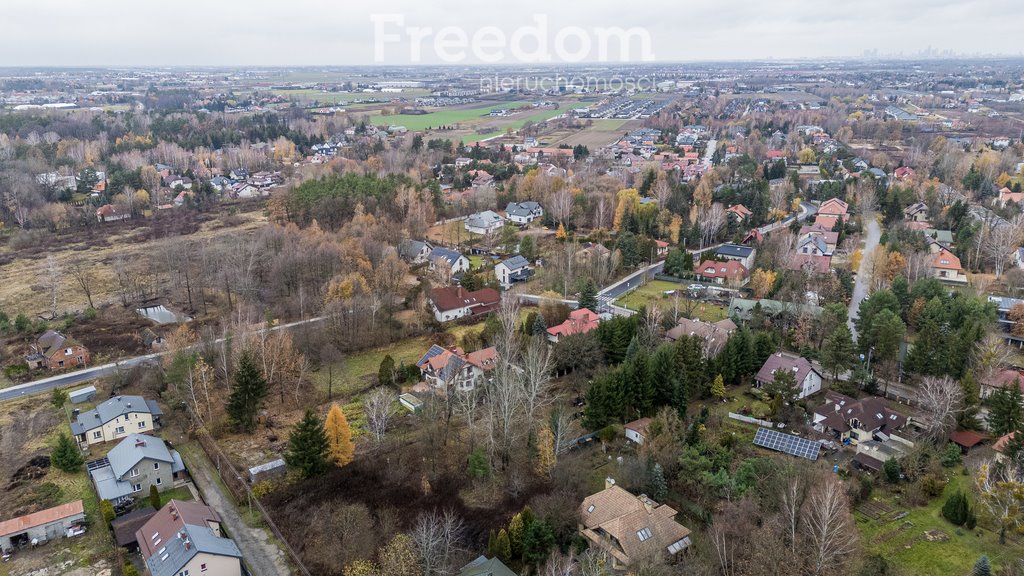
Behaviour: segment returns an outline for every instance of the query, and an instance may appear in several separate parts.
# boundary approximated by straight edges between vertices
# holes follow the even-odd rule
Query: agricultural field
[[[633,310],[638,310],[644,306],[657,305],[666,314],[673,314],[674,297],[666,294],[667,291],[685,289],[684,285],[662,280],[654,280],[616,300],[615,304]],[[716,322],[729,316],[724,307],[680,296],[680,315],[689,310],[692,318],[708,322]]]
[[[969,574],[980,554],[988,555],[996,572],[1010,561],[1024,557],[1024,546],[1019,540],[1000,546],[997,533],[978,526],[973,532],[956,526],[941,517],[940,510],[943,503],[959,489],[970,493],[971,477],[957,472],[949,474],[949,482],[942,496],[934,499],[926,506],[907,509],[899,503],[898,499],[887,495],[874,497],[866,509],[863,505],[854,513],[862,544],[869,553],[878,554],[900,568],[900,573],[909,576],[930,576],[938,574]],[[891,510],[875,519],[865,512],[876,510]],[[932,541],[924,536],[929,532],[940,540]],[[894,519],[903,511],[908,512],[904,518]],[[939,541],[944,537],[948,537],[948,541]]]
[[[530,104],[522,100],[465,107],[450,107],[437,109],[427,114],[418,115],[396,114],[371,117],[374,124],[384,124],[404,126],[411,130],[422,130],[443,125],[460,125],[466,123],[473,123],[505,120],[513,116],[493,117],[486,116],[490,111],[501,109],[511,109]]]
[[[623,134],[640,125],[640,121],[617,119],[594,119],[592,125],[580,130],[571,130],[567,129],[557,130],[541,138],[550,146],[569,145],[567,146],[583,145],[593,150],[609,144],[621,138]]]

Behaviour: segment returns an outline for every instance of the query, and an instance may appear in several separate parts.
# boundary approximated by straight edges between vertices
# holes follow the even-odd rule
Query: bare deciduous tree
[[[524,374],[524,403],[527,421],[532,426],[538,410],[546,403],[551,377],[552,364],[549,345],[543,335],[536,335],[529,339],[522,357],[522,367]]]
[[[387,388],[382,386],[375,389],[368,394],[363,404],[367,419],[367,426],[378,442],[384,438],[393,415],[392,406],[393,408],[394,394]]]
[[[50,318],[57,318],[58,300],[62,274],[61,267],[54,256],[48,255],[46,261],[45,266],[40,277],[40,282],[49,294],[50,304]]]
[[[715,203],[709,207],[700,210],[698,220],[701,232],[700,250],[706,246],[712,244],[726,223],[726,212],[721,204]]]
[[[1001,277],[1006,264],[1015,253],[1020,245],[1022,237],[1022,229],[1024,229],[1024,217],[1019,215],[1010,222],[996,221],[992,222],[982,243],[981,248],[991,261],[997,278]]]
[[[809,556],[814,574],[821,575],[853,553],[856,547],[856,528],[848,508],[847,500],[841,482],[834,478],[830,478],[816,486],[809,496],[804,521],[809,548]]]
[[[94,277],[93,272],[93,267],[82,263],[79,259],[74,259],[68,267],[68,271],[78,284],[86,298],[89,308],[95,308],[92,297],[92,285]]]
[[[959,383],[947,376],[945,377],[927,377],[923,379],[919,388],[919,398],[926,435],[939,445],[943,445],[956,424],[957,416],[964,410],[963,391]]]
[[[455,572],[455,561],[460,551],[465,530],[464,521],[450,509],[442,513],[434,511],[420,515],[410,535],[419,557],[424,576],[447,575]]]

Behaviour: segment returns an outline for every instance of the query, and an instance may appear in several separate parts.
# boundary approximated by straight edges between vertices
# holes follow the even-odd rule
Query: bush
[[[960,449],[955,443],[949,443],[940,455],[940,462],[943,467],[950,468],[959,465],[962,460],[962,454]]]
[[[253,497],[259,500],[270,494],[276,489],[276,485],[272,482],[268,480],[264,480],[256,483],[251,489]]]
[[[109,525],[116,517],[116,515],[113,506],[111,502],[107,500],[103,500],[100,504],[100,508],[101,514],[105,522]]]
[[[137,569],[131,563],[127,563],[122,571],[122,576],[139,576]]]
[[[15,329],[19,332],[24,332],[30,327],[31,323],[28,317],[23,314],[19,314],[15,319]]]
[[[29,369],[26,364],[22,363],[7,365],[4,369],[5,375],[10,379],[15,379],[27,373]]]
[[[52,453],[51,460],[52,464],[57,468],[68,473],[74,473],[80,471],[84,461],[80,449],[68,435],[62,432],[58,438],[58,442]]]
[[[923,477],[920,482],[923,493],[930,498],[935,498],[939,496],[943,493],[946,483],[946,481],[933,474],[928,474]]]
[[[942,516],[957,526],[967,525],[970,530],[976,525],[976,518],[974,513],[970,506],[966,495],[959,490],[949,498],[943,506],[941,510]]]
[[[900,464],[896,459],[888,459],[883,466],[883,474],[886,480],[890,483],[895,484],[899,482],[901,478],[902,472]]]

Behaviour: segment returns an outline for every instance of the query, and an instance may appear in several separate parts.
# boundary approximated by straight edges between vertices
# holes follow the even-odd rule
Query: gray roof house
[[[115,396],[99,404],[94,409],[79,414],[71,426],[72,432],[79,442],[91,444],[104,442],[121,438],[132,432],[144,432],[155,428],[163,414],[156,402],[136,395]]]
[[[101,499],[117,502],[135,493],[148,494],[151,485],[155,485],[161,491],[172,487],[174,482],[185,470],[183,462],[177,451],[170,450],[164,441],[156,437],[139,434],[131,434],[111,450],[106,457],[89,462],[87,467]]]
[[[172,500],[136,532],[136,538],[147,567],[147,572],[153,576],[169,576],[209,574],[219,576],[233,576],[241,574],[241,552],[233,541],[223,536],[220,517],[214,509],[198,503]]]
[[[464,222],[464,228],[468,231],[479,234],[489,234],[503,227],[505,223],[505,219],[493,211],[489,210],[469,215]]]
[[[734,260],[740,262],[749,270],[753,270],[754,259],[756,251],[753,247],[734,244],[724,244],[715,251],[716,256],[730,260]]]
[[[470,264],[469,260],[459,252],[445,248],[438,247],[431,250],[428,257],[429,262],[432,269],[443,269],[450,270],[450,274],[454,276],[469,270]]]
[[[462,568],[460,572],[459,576],[518,576],[496,557],[489,559],[484,556],[480,556]]]
[[[527,201],[525,202],[510,202],[506,208],[506,215],[509,220],[518,224],[527,224],[542,217],[544,212],[540,204],[534,201]]]
[[[433,248],[428,242],[416,240],[408,239],[400,243],[398,249],[399,256],[405,261],[416,264],[426,262]]]
[[[520,255],[516,255],[503,261],[496,265],[494,269],[496,277],[502,286],[506,287],[510,286],[514,283],[527,280],[532,276],[534,272],[530,267],[529,261],[524,257]]]

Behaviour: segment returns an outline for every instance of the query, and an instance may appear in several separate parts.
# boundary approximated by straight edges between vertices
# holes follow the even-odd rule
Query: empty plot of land
[[[554,131],[543,139],[551,146],[567,145],[571,146],[583,145],[593,150],[612,143],[621,138],[624,133],[639,125],[640,121],[617,119],[596,119],[588,126],[580,130],[565,129]]]

